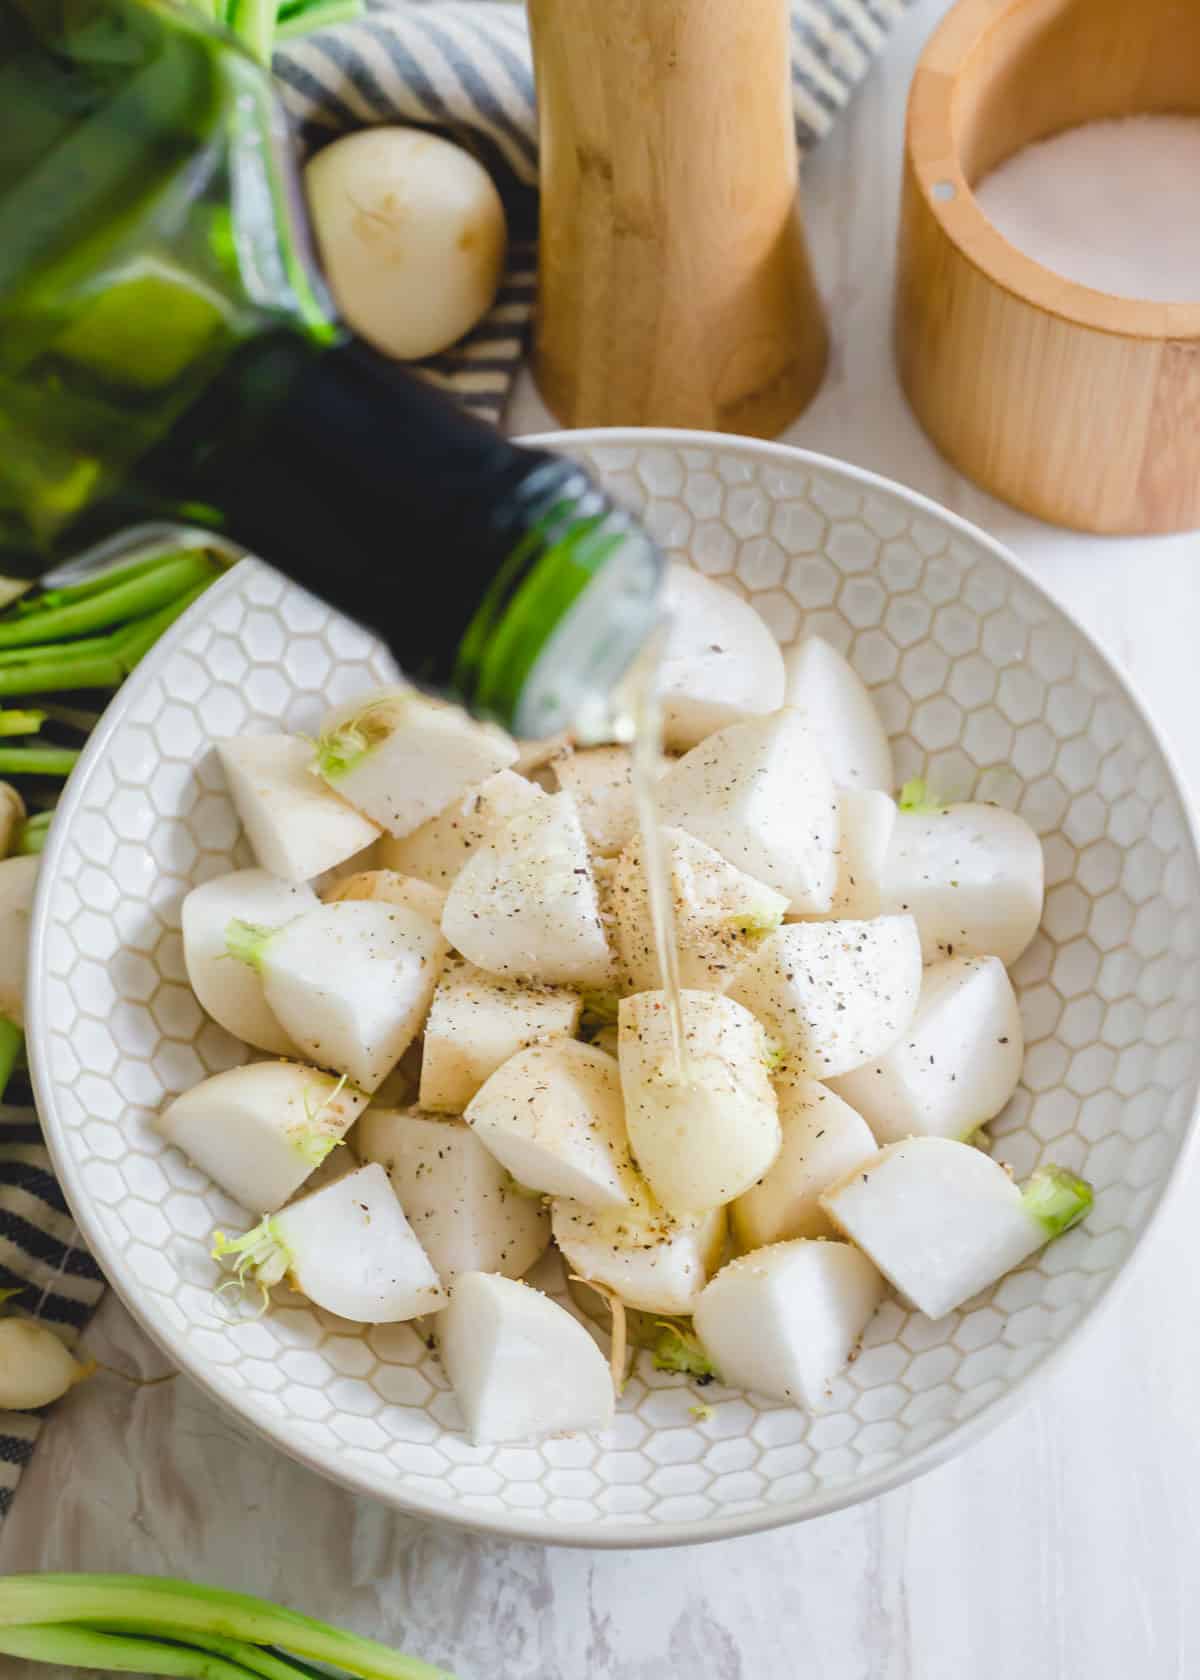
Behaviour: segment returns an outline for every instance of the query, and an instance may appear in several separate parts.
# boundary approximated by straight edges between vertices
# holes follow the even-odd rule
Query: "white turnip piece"
[[[922,977],[920,942],[911,916],[887,916],[868,921],[822,921],[789,924],[768,937],[737,972],[727,995],[750,1010],[761,1022],[780,1050],[787,1069],[822,1079],[846,1072],[880,1056],[908,1029],[917,1006]]]
[[[699,1296],[694,1313],[695,1331],[724,1383],[816,1409],[826,1398],[831,1381],[845,1367],[882,1298],[885,1286],[877,1268],[850,1243],[800,1239],[757,1249],[725,1266]]]
[[[602,857],[613,856],[620,852],[636,831],[637,821],[632,785],[632,756],[629,747],[606,745],[564,754],[554,760],[553,765],[559,788],[573,798],[590,850]]]
[[[6,859],[15,838],[26,818],[26,807],[18,791],[7,782],[0,781],[0,859]]]
[[[847,661],[832,645],[818,636],[809,636],[786,655],[786,705],[798,710],[807,723],[838,787],[875,789],[889,794],[895,785],[891,751],[879,714],[864,683]]]
[[[53,1332],[45,1326],[23,1317],[8,1317],[0,1321],[0,1412],[30,1410],[51,1404],[91,1373],[94,1367],[77,1361]]]
[[[26,967],[32,912],[41,858],[35,855],[10,858],[0,861],[0,1017],[19,1028],[23,1028],[26,985]]]
[[[515,816],[545,799],[544,791],[523,776],[508,768],[493,773],[401,840],[386,834],[379,843],[379,863],[446,890],[474,851]]]
[[[392,1069],[422,1028],[446,953],[445,941],[435,925],[418,912],[380,901],[350,900],[321,905],[271,934],[235,921],[228,932],[230,953],[251,964],[261,976],[266,1000],[284,1028],[312,1061],[346,1075],[362,1090],[373,1091]]]
[[[663,992],[646,992],[621,1000],[619,1011],[619,1059],[629,1141],[636,1161],[657,1200],[672,1214],[701,1213],[733,1200],[765,1174],[779,1152],[780,1136],[776,1099],[768,1073],[768,1049],[761,1024],[738,1003],[714,993],[684,990],[681,997],[688,1066],[681,1071],[674,1056],[668,1014]]]
[[[413,876],[407,876],[391,868],[378,868],[361,871],[337,880],[321,893],[324,903],[351,901],[367,901],[396,905],[421,915],[436,929],[440,928],[440,920],[444,909],[445,893],[439,888]],[[246,917],[250,922],[256,918]]]
[[[833,1088],[864,1117],[881,1145],[917,1134],[965,1140],[999,1113],[1012,1095],[1020,1078],[1025,1048],[1019,1007],[1009,978],[999,958],[953,958],[924,969],[916,1011],[904,1033],[881,1058],[832,1081]]]
[[[420,1101],[422,1108],[440,1113],[461,1114],[490,1075],[519,1050],[534,1044],[544,1044],[572,1038],[578,1029],[583,1004],[579,993],[561,988],[527,986],[490,975],[468,963],[450,962],[435,990],[426,1024],[420,1073]]]
[[[360,336],[389,356],[405,360],[420,359],[446,349],[476,325],[492,305],[503,270],[507,239],[503,205],[492,179],[480,163],[461,147],[422,129],[376,125],[342,137],[319,150],[305,168],[305,186],[322,261],[341,314]]]
[[[883,875],[883,902],[888,909],[905,909],[916,918],[927,963],[947,957],[992,955],[1011,966],[1032,941],[1041,919],[1044,897],[1044,856],[1040,839],[1020,816],[995,806],[974,803],[900,810],[890,842]]]
[[[564,1308],[529,1285],[507,1278],[472,1271],[459,1276],[451,1290],[450,1304],[439,1317],[436,1334],[441,1361],[458,1400],[470,1439],[477,1445],[499,1442],[530,1442],[566,1432],[601,1430],[612,1421],[614,1398],[608,1363],[585,1328]]]
[[[877,1145],[868,1124],[843,1100],[817,1081],[803,1076],[787,1076],[776,1081],[782,1141],[779,1155],[767,1174],[734,1202],[730,1210],[735,1239],[743,1252],[798,1238],[812,1238],[835,1235],[834,1227],[818,1201],[822,1192],[860,1162],[876,1152]]]
[[[836,851],[837,875],[831,909],[823,915],[827,919],[873,919],[881,914],[884,870],[897,815],[896,803],[890,796],[872,789],[841,789],[838,794],[839,834]]]
[[[627,1206],[636,1174],[630,1160],[618,1063],[612,1057],[588,1044],[564,1042],[521,1050],[495,1071],[472,1099],[463,1115],[475,1134],[521,1186],[553,1196],[566,1196],[594,1209]]]
[[[788,897],[796,913],[822,912],[830,909],[837,878],[838,803],[836,791],[826,765],[799,713],[787,710],[727,727],[710,736],[668,769],[656,787],[660,822],[682,828],[711,846],[736,867]]]
[[[716,731],[751,716],[771,714],[784,702],[784,663],[779,647],[766,623],[739,594],[712,581],[683,562],[674,561],[669,567],[663,600],[669,623],[657,679],[662,701],[664,741],[668,749],[686,751]]]
[[[400,1322],[441,1310],[448,1300],[434,1269],[411,1228],[382,1166],[369,1163],[301,1198],[266,1219],[244,1236],[231,1240],[218,1231],[213,1252],[215,1258],[237,1257],[230,1262],[240,1282],[254,1281],[267,1291],[282,1281],[326,1311],[358,1324]]]
[[[1020,1188],[1000,1165],[978,1149],[946,1138],[921,1137],[890,1145],[824,1192],[822,1204],[839,1229],[864,1251],[901,1294],[929,1318],[941,1318],[990,1285],[1083,1217],[1093,1201],[1090,1185],[1054,1164],[1041,1168]]]
[[[611,978],[612,960],[599,911],[596,885],[582,828],[570,795],[558,793],[512,819],[474,852],[449,889],[441,928],[452,945],[471,962],[491,973],[541,983],[604,989]]]
[[[258,864],[271,874],[290,882],[306,882],[347,860],[373,842],[379,831],[378,826],[337,798],[311,771],[312,745],[296,736],[266,733],[218,739],[213,743],[223,766],[229,792]]]
[[[724,991],[739,966],[782,921],[789,902],[785,896],[730,864],[720,853],[682,829],[666,827],[660,831],[674,913],[680,982],[686,989]],[[608,894],[614,942],[623,979],[635,990],[650,990],[663,985],[654,941],[640,836],[627,844],[612,872]]]
[[[449,1286],[460,1273],[473,1271],[496,1272],[513,1278],[525,1274],[545,1252],[550,1240],[550,1216],[540,1197],[526,1195],[462,1120],[425,1115],[418,1108],[401,1111],[371,1106],[359,1121],[352,1141],[361,1158],[383,1165],[408,1219],[443,1283]]]
[[[191,889],[181,905],[181,928],[187,977],[200,1004],[219,1025],[246,1044],[275,1055],[298,1058],[302,1054],[267,1003],[260,974],[252,967],[230,959],[226,937],[231,921],[239,920],[272,932],[319,904],[316,896],[306,884],[282,881],[263,869],[245,869],[223,875]]]
[[[569,1272],[584,1280],[601,1284],[629,1307],[672,1316],[690,1316],[699,1293],[722,1260],[727,1229],[725,1208],[716,1208],[704,1214],[672,1217],[656,1202],[645,1183],[637,1181],[630,1206],[602,1212],[562,1197],[552,1202],[552,1233]]]
[[[171,1101],[154,1122],[159,1132],[242,1206],[259,1215],[273,1212],[286,1203],[347,1132],[368,1101],[366,1095],[333,1075],[292,1062],[258,1062],[214,1075]]]

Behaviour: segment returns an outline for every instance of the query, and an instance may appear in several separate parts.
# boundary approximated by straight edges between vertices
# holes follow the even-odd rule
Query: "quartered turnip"
[[[0,780],[0,859],[6,858],[20,829],[26,818],[26,807],[17,789],[6,782]]]
[[[1091,1206],[1093,1193],[1088,1183],[1054,1164],[1042,1167],[1020,1188],[1002,1167],[978,1149],[944,1138],[922,1137],[888,1146],[823,1193],[823,1205],[835,1223],[917,1309],[936,1320],[962,1305],[1082,1218]]]
[[[172,1100],[154,1121],[158,1131],[241,1205],[258,1214],[272,1213],[288,1201],[345,1134],[368,1102],[365,1094],[333,1075],[292,1062],[259,1062],[219,1073]]]
[[[694,1313],[694,1328],[724,1383],[818,1409],[826,1397],[831,1381],[846,1365],[883,1296],[884,1282],[875,1266],[850,1243],[800,1239],[757,1249],[725,1266],[699,1296]]]
[[[511,769],[506,768],[493,773],[401,840],[386,834],[379,843],[380,864],[425,881],[443,890],[448,888],[472,853],[511,819],[545,799],[544,790]]]
[[[673,1316],[690,1316],[700,1291],[719,1265],[725,1248],[727,1225],[724,1207],[697,1215],[671,1216],[657,1203],[646,1185],[638,1179],[630,1206],[603,1212],[565,1198],[554,1199],[551,1212],[554,1239],[571,1274],[603,1286],[631,1308]]]
[[[309,742],[288,734],[242,735],[214,741],[231,796],[257,862],[270,873],[288,882],[306,882],[343,862],[372,843],[380,831],[377,825],[336,797],[311,771],[312,749]]]
[[[700,1213],[734,1200],[760,1178],[772,1164],[781,1146],[776,1099],[768,1073],[768,1048],[761,1024],[741,1004],[714,993],[686,990],[681,995],[688,1065],[681,1070],[674,1055],[666,1001],[663,992],[646,992],[621,1000],[619,1012],[619,1059],[629,1141],[636,1160],[656,1199],[672,1214]]]
[[[787,710],[728,727],[709,737],[668,769],[657,786],[659,820],[688,831],[752,877],[786,895],[797,914],[830,910],[837,878],[838,807],[836,791],[823,758],[798,712]]]
[[[838,796],[839,834],[836,851],[837,875],[831,909],[823,914],[828,918],[872,919],[880,915],[883,900],[882,889],[886,860],[897,816],[896,803],[890,796],[872,789],[841,789]]]
[[[326,1311],[358,1323],[393,1323],[440,1311],[448,1298],[429,1259],[413,1232],[382,1166],[370,1163],[301,1198],[236,1240],[217,1233],[213,1257],[228,1258],[239,1280],[257,1282],[265,1291],[282,1281]]]
[[[226,940],[231,921],[238,920],[272,933],[302,914],[317,907],[317,897],[306,884],[284,882],[263,869],[245,869],[217,877],[192,889],[184,898],[180,912],[184,956],[188,979],[199,1003],[218,1024],[246,1044],[276,1055],[299,1058],[302,1053],[267,1004],[261,976],[254,968],[230,959]]]
[[[609,745],[594,747],[562,755],[552,762],[559,787],[573,798],[589,848],[599,856],[612,856],[620,852],[636,831],[637,821],[632,785],[632,759],[629,747]]]
[[[23,1027],[29,935],[40,860],[39,856],[21,856],[0,861],[0,1020],[7,1020],[18,1028]]]
[[[881,1145],[919,1134],[966,1140],[1004,1108],[1020,1079],[1025,1046],[1017,1000],[1004,966],[996,957],[947,959],[924,970],[917,1009],[904,1033],[881,1058],[832,1081],[835,1090],[865,1118]]]
[[[604,1429],[612,1419],[614,1396],[608,1363],[585,1328],[561,1306],[529,1285],[507,1278],[474,1272],[461,1275],[452,1287],[449,1305],[439,1317],[436,1331],[439,1354],[462,1411],[468,1433],[475,1444],[534,1441],[558,1433]]]
[[[44,1325],[22,1317],[0,1319],[0,1412],[28,1410],[51,1404],[91,1373],[94,1366],[77,1361],[54,1333]]]
[[[317,1063],[346,1075],[363,1090],[373,1091],[396,1064],[423,1026],[446,952],[446,943],[435,925],[418,912],[380,901],[350,900],[321,905],[271,934],[239,922],[231,924],[228,949],[259,972],[268,1004],[304,1054]]]
[[[566,1196],[594,1209],[627,1206],[636,1175],[630,1161],[619,1070],[616,1060],[590,1045],[564,1042],[521,1050],[494,1072],[467,1106],[464,1117],[476,1135],[521,1186],[553,1196]]]
[[[789,902],[787,897],[738,869],[713,848],[682,829],[668,827],[660,830],[674,914],[680,981],[685,988],[723,992],[739,965],[782,921]],[[640,838],[630,840],[612,871],[608,894],[615,944],[622,977],[635,990],[654,989],[662,984],[653,933]]]
[[[420,1075],[420,1103],[423,1108],[441,1113],[461,1114],[484,1082],[516,1052],[528,1046],[572,1038],[578,1029],[582,1007],[580,994],[564,989],[524,985],[484,973],[470,963],[449,962],[435,990],[426,1024]]]
[[[384,689],[335,710],[323,721],[313,766],[338,795],[396,838],[405,838],[494,773],[511,765],[518,755],[516,745],[500,728],[469,718],[461,709],[402,687]]]
[[[786,1068],[823,1080],[861,1066],[887,1050],[909,1027],[918,1003],[922,976],[920,942],[911,916],[888,916],[866,921],[828,921],[792,923],[769,936],[735,976],[728,995],[754,1013],[780,1048]]]
[[[887,908],[907,910],[916,918],[927,963],[949,956],[993,955],[1010,966],[1030,944],[1041,920],[1044,895],[1044,859],[1040,839],[1020,816],[995,806],[976,803],[900,810],[889,845],[883,877],[883,901]]]
[[[377,1162],[387,1170],[400,1204],[442,1281],[448,1285],[461,1273],[477,1270],[521,1277],[542,1256],[550,1241],[550,1219],[541,1198],[525,1194],[463,1121],[425,1115],[418,1109],[399,1111],[371,1106],[354,1131],[354,1146],[362,1159]]]
[[[834,1227],[818,1201],[823,1191],[878,1148],[866,1122],[847,1103],[819,1082],[803,1076],[787,1076],[776,1081],[782,1141],[779,1155],[767,1174],[734,1202],[730,1210],[735,1238],[740,1249],[748,1251],[791,1239],[834,1235]]]
[[[663,600],[669,623],[658,673],[666,747],[686,752],[715,731],[747,717],[772,713],[784,702],[784,665],[778,643],[756,611],[739,595],[676,560],[669,567]]]
[[[418,878],[404,875],[391,868],[377,868],[358,872],[335,881],[320,894],[324,902],[365,901],[396,905],[425,917],[435,929],[439,929],[446,894],[440,889]]]
[[[786,705],[799,710],[823,755],[836,785],[842,788],[868,788],[890,793],[895,784],[889,740],[868,690],[845,658],[831,645],[819,636],[809,636],[786,655]]]
[[[612,961],[602,921],[586,842],[571,796],[558,793],[514,818],[476,850],[450,887],[442,924],[447,939],[471,962],[493,974],[545,983],[604,989],[611,977]]]

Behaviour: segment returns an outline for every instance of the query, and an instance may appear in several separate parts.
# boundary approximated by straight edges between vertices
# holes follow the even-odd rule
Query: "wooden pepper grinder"
[[[565,426],[659,425],[774,436],[804,408],[819,387],[828,354],[824,314],[812,277],[797,196],[798,158],[792,114],[789,0],[528,0],[540,116],[541,219],[534,371],[544,399]]]

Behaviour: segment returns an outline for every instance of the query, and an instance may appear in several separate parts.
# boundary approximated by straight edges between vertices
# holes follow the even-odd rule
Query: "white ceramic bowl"
[[[273,1441],[318,1471],[397,1506],[494,1532],[573,1544],[648,1545],[736,1534],[812,1515],[876,1494],[964,1447],[1068,1340],[1120,1276],[1168,1186],[1188,1136],[1200,1081],[1198,857],[1186,807],[1159,740],[1125,684],[1081,630],[986,536],[907,490],[829,460],[762,443],[690,434],[609,432],[553,440],[593,463],[673,553],[747,594],[783,643],[816,630],[845,650],[872,689],[893,736],[899,777],[925,773],[942,796],[989,798],[1021,811],[1044,837],[1049,888],[1042,931],[1016,969],[1029,1048],[1022,1086],[993,1131],[1019,1177],[1050,1157],[1091,1178],[1097,1202],[1089,1221],[960,1312],[934,1324],[889,1300],[870,1327],[863,1352],[820,1415],[710,1387],[702,1420],[691,1416],[696,1391],[640,1362],[608,1438],[559,1438],[539,1447],[471,1447],[436,1359],[408,1326],[365,1330],[325,1316],[295,1298],[258,1320],[228,1320],[214,1300],[210,1232],[250,1221],[149,1126],[166,1097],[243,1058],[242,1049],[202,1015],[186,984],[178,926],[187,887],[249,860],[208,739],[247,728],[311,729],[321,709],[386,675],[388,661],[369,637],[256,561],[242,564],[199,602],[123,688],[88,747],[53,830],[35,917],[30,1025],[40,1110],[67,1196],[97,1259],[139,1321],[199,1384]]]

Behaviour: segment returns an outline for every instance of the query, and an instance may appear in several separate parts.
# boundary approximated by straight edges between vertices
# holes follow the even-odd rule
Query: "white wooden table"
[[[1020,1413],[961,1459],[878,1501],[795,1529],[683,1551],[626,1555],[559,1551],[479,1539],[403,1519],[319,1480],[246,1433],[181,1378],[143,1389],[101,1374],[57,1410],[0,1538],[0,1572],[46,1568],[167,1572],[254,1590],[399,1644],[472,1680],[1015,1680],[1193,1680],[1200,1672],[1200,1270],[1186,1192],[1150,1240],[1124,1292]],[[1161,722],[1193,792],[1200,788],[1200,538],[1100,542],[1054,532],[989,501],[939,460],[907,416],[889,352],[891,268],[903,106],[914,57],[943,3],[920,0],[851,115],[808,168],[808,209],[837,344],[824,392],[790,438],[909,483],[978,522],[1014,548],[1129,672]],[[88,1339],[93,1355],[129,1373],[158,1374],[165,1364],[110,1296]],[[522,390],[514,418],[521,431],[547,423],[531,391]],[[24,1680],[23,1667],[0,1659],[0,1674]]]

